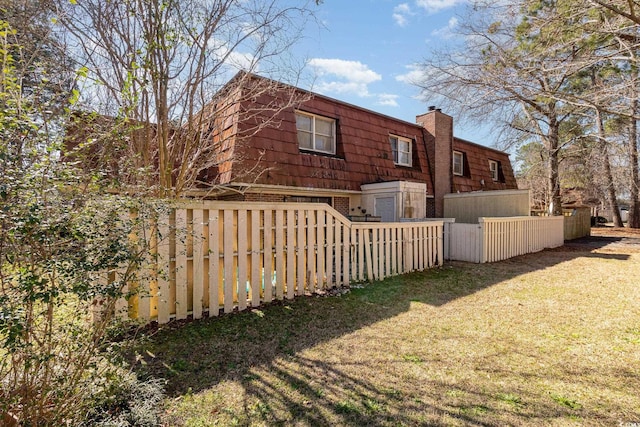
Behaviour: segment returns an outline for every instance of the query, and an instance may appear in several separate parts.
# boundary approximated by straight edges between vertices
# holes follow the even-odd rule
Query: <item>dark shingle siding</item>
[[[273,169],[259,177],[257,183],[277,185],[311,187],[327,189],[360,190],[360,185],[373,182],[403,180],[427,183],[428,189],[432,191],[421,127],[383,116],[345,104],[336,103],[320,97],[305,102],[298,110],[331,118],[337,121],[337,146],[336,156],[300,151],[298,147],[294,110],[289,108],[279,116],[279,128],[269,128],[261,130],[243,150],[243,156],[255,162],[263,152],[261,167]],[[414,156],[415,165],[411,169],[394,165],[389,138],[390,133],[414,139],[413,149],[417,150]],[[236,176],[241,175],[238,170]]]

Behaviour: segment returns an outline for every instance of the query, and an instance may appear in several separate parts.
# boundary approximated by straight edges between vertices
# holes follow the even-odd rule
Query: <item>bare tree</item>
[[[107,120],[109,133],[93,140],[116,145],[130,164],[118,167],[120,179],[127,185],[135,183],[162,196],[178,196],[198,186],[214,184],[210,182],[198,182],[204,172],[217,166],[216,148],[211,144],[212,135],[229,135],[228,128],[234,125],[232,117],[239,113],[254,119],[253,133],[271,124],[279,111],[292,105],[297,101],[292,91],[272,80],[255,80],[252,75],[276,76],[278,81],[295,82],[298,68],[289,54],[293,44],[299,39],[304,25],[312,20],[314,2],[294,2],[246,0],[178,0],[156,1],[133,0],[125,1],[88,0],[80,2],[60,1],[57,7],[58,19],[75,45],[75,51],[87,81],[80,100]],[[289,90],[290,96],[271,97],[275,101],[260,104],[257,110],[247,110],[248,101]],[[234,97],[234,105],[221,104],[220,93]]]
[[[613,145],[618,144],[622,133],[627,136],[629,170],[627,184],[632,206],[629,225],[633,227],[639,222],[637,129],[638,109],[637,82],[638,20],[637,16],[638,4],[634,1],[591,1],[541,2],[522,0],[510,3],[475,2],[472,16],[461,25],[462,46],[452,50],[441,51],[424,64],[424,77],[419,83],[425,95],[434,94],[452,110],[480,123],[492,118],[502,125],[514,144],[530,143],[532,139],[542,141],[545,151],[542,156],[547,164],[549,198],[555,214],[560,213],[560,160],[582,155],[585,163],[592,149],[574,150],[566,157],[561,152],[575,142],[591,138],[600,157],[598,163],[606,197],[614,213],[615,224],[622,225],[617,204],[616,184],[608,155]],[[628,128],[618,135],[611,133],[620,127],[607,127],[607,121],[626,121]]]
[[[632,228],[640,228],[640,178],[638,158],[638,139],[637,124],[640,117],[638,85],[640,75],[638,71],[638,52],[640,52],[640,20],[637,14],[640,9],[640,4],[635,1],[617,0],[612,1],[590,0],[585,3],[577,2],[583,9],[583,14],[590,17],[597,24],[591,28],[591,35],[599,40],[598,47],[594,50],[591,83],[591,90],[579,93],[567,98],[575,104],[581,103],[595,111],[595,121],[608,184],[608,200],[614,214],[614,224],[622,225],[621,219],[614,190],[615,186],[608,157],[608,152],[612,143],[619,143],[627,146],[625,160],[628,171],[625,175],[626,191],[629,195],[630,209],[627,225]],[[617,133],[607,138],[604,116],[609,117],[614,126],[609,126]]]
[[[640,24],[640,3],[635,0],[588,0],[587,3],[605,9],[629,20],[636,24]]]
[[[544,146],[547,165],[547,181],[551,214],[562,215],[561,204],[559,164],[561,150],[573,141],[560,129],[568,124],[576,108],[555,95],[566,90],[572,78],[582,67],[581,51],[572,48],[559,22],[550,27],[548,22],[560,19],[552,9],[542,8],[534,10],[525,1],[514,4],[502,4],[476,5],[471,16],[458,29],[463,44],[456,49],[440,50],[423,63],[424,76],[417,84],[422,88],[424,96],[434,96],[457,114],[477,123],[487,124],[488,118],[502,124],[503,129],[515,131],[517,140],[538,139]]]

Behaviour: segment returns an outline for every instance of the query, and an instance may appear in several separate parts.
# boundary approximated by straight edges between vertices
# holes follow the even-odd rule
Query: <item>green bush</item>
[[[159,207],[136,199],[101,195],[96,185],[99,178],[80,174],[61,154],[63,128],[68,108],[63,108],[64,98],[54,105],[55,93],[37,83],[38,76],[43,84],[51,81],[41,64],[25,64],[24,46],[8,23],[0,19],[0,140],[0,423],[26,426],[79,425],[90,413],[96,419],[96,408],[113,399],[126,401],[129,424],[147,425],[154,424],[142,414],[150,402],[158,402],[159,383],[139,383],[115,363],[107,333],[112,324],[116,301],[123,296],[124,284],[135,276],[138,283],[148,279],[137,275],[139,265],[149,254],[149,243],[142,238],[131,240],[132,231],[151,229]],[[35,79],[25,79],[25,70],[37,74]],[[100,308],[100,316],[92,316],[96,308]],[[119,271],[109,279],[108,271]],[[33,85],[28,88],[22,86],[28,81]]]
[[[116,385],[121,375],[111,361],[114,353],[108,349],[107,331],[112,328],[116,299],[123,297],[123,285],[134,276],[142,259],[148,255],[148,243],[137,239],[134,243],[128,238],[134,228],[149,228],[148,221],[155,212],[138,202],[114,197],[104,197],[99,200],[68,200],[65,193],[52,194],[45,200],[24,190],[3,201],[3,211],[0,215],[3,225],[0,237],[3,247],[3,258],[1,266],[0,311],[0,413],[12,417],[25,425],[57,425],[80,419],[94,403],[94,396],[122,392]],[[120,274],[107,281],[108,271],[118,270]],[[92,313],[99,303],[100,315],[94,318]],[[136,281],[147,280],[136,274]]]

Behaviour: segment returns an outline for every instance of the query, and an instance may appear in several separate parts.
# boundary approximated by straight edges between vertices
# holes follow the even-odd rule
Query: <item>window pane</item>
[[[409,141],[407,141],[399,140],[399,150],[408,153],[410,150],[410,145]]]
[[[489,163],[491,176],[494,181],[498,179],[498,173],[497,162],[493,161],[490,160]]]
[[[315,149],[319,151],[328,152],[333,152],[333,139],[329,137],[326,136],[316,135],[315,141],[316,143]]]
[[[299,147],[306,150],[319,151],[326,153],[334,154],[336,146],[335,137],[335,120],[314,115],[297,112],[295,113],[298,136]]]
[[[405,153],[400,153],[399,155],[399,159],[398,163],[401,164],[405,165],[409,165],[409,153]]]
[[[312,140],[312,135],[309,133],[302,131],[298,131],[298,140],[300,148],[307,149],[313,149]]]
[[[307,116],[299,114],[296,114],[296,121],[297,129],[299,130],[301,129],[310,132],[312,131],[312,117]]]
[[[463,171],[463,167],[462,163],[463,159],[462,155],[459,153],[454,153],[453,160],[453,170],[455,174],[462,175]]]
[[[320,119],[316,117],[316,133],[319,134],[328,136],[332,136],[333,134],[333,122]]]

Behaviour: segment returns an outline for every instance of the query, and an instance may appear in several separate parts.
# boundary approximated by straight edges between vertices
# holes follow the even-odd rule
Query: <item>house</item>
[[[517,185],[508,155],[503,152],[454,137],[452,117],[431,106],[427,113],[417,116],[416,123],[407,122],[321,95],[295,88],[303,96],[300,103],[279,113],[274,125],[263,128],[242,139],[247,129],[255,129],[255,116],[245,122],[240,117],[241,111],[257,105],[243,105],[236,109],[238,117],[228,120],[228,128],[219,130],[217,134],[225,134],[225,142],[215,144],[220,147],[218,166],[207,171],[201,179],[225,190],[215,195],[218,200],[278,202],[326,202],[348,217],[380,217],[382,221],[396,221],[402,218],[442,217],[443,211],[443,196],[449,193],[489,190],[516,189]],[[271,95],[265,93],[250,102],[267,105],[272,103]],[[230,102],[218,102],[228,112]],[[248,179],[246,170],[257,171]]]

